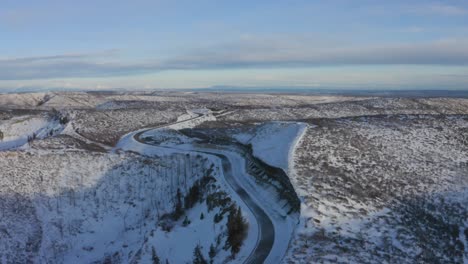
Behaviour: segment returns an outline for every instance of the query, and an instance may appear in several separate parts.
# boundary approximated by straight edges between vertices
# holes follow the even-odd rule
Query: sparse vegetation
[[[187,250],[184,262],[211,263],[237,261],[249,227],[239,207],[216,179],[219,169],[201,155],[185,154],[163,154],[154,157],[144,156],[122,150],[108,151],[96,143],[113,145],[126,133],[145,127],[156,126],[174,121],[189,109],[228,109],[228,113],[182,132],[195,137],[198,142],[233,143],[228,134],[235,130],[254,129],[263,121],[282,120],[307,122],[311,126],[296,149],[294,174],[276,174],[275,168],[254,159],[246,164],[260,190],[266,189],[277,193],[278,211],[291,213],[303,209],[301,221],[285,261],[295,263],[325,262],[390,263],[463,263],[468,247],[467,207],[468,137],[468,100],[440,98],[368,98],[277,95],[230,95],[186,93],[128,94],[68,93],[57,92],[52,101],[42,95],[28,95],[33,99],[13,100],[7,95],[0,95],[2,107],[13,107],[0,113],[0,141],[22,127],[25,120],[37,122],[37,128],[26,130],[20,136],[31,144],[20,151],[0,151],[1,185],[0,251],[6,263],[65,262],[81,257],[79,261],[117,263],[127,262],[174,263],[164,244],[154,243],[161,237],[170,237],[181,230],[191,230],[202,225],[215,225],[216,236],[191,250],[196,241]],[[132,238],[142,243],[106,239],[109,232]],[[80,244],[83,237],[90,241],[99,236],[101,247],[92,243]],[[246,146],[240,146],[239,152],[246,151],[253,154]],[[66,124],[70,129],[60,135]]]
[[[464,116],[398,115],[333,119],[321,119],[319,123],[310,121],[320,126],[308,130],[297,151],[295,186],[304,194],[303,199],[309,213],[303,220],[300,236],[294,240],[290,258],[305,261],[319,261],[325,261],[331,256],[338,258],[345,256],[347,260],[358,262],[371,262],[377,259],[381,261],[405,263],[421,262],[462,263],[464,247],[459,234],[468,215],[466,187],[468,183],[467,149],[458,131],[468,126]],[[363,253],[362,248],[366,248],[367,254]],[[326,226],[326,232],[320,232]]]
[[[92,262],[92,256],[99,255],[102,259],[102,252],[90,246],[77,244],[74,239],[79,233],[90,237],[102,235],[108,228],[105,224],[89,227],[87,223],[92,220],[99,223],[109,217],[121,222],[122,228],[111,231],[136,235],[143,234],[156,229],[159,223],[163,224],[166,218],[163,216],[173,211],[177,195],[177,186],[183,187],[186,179],[184,175],[170,170],[162,165],[174,160],[180,159],[180,167],[191,166],[193,173],[186,184],[189,186],[212,170],[207,160],[200,156],[177,155],[151,159],[148,163],[148,158],[128,153],[119,154],[65,150],[58,155],[52,152],[0,152],[0,164],[2,168],[2,193],[13,185],[19,184],[18,193],[10,199],[3,195],[0,204],[2,210],[1,227],[5,227],[9,234],[0,243],[0,248],[6,260],[25,262],[33,259],[41,244],[63,249],[63,254],[73,254],[83,252],[82,257]],[[114,255],[115,252],[121,252],[120,257],[137,248],[132,244],[119,244],[109,240],[102,240],[109,249],[106,259],[115,263],[119,263]],[[33,190],[51,193],[50,196],[26,196]],[[28,166],[19,168],[24,177],[16,178],[18,167],[14,164],[28,164]],[[74,166],[65,170],[56,170],[57,166],[68,163]],[[51,216],[50,220],[42,218],[38,219],[38,212]],[[41,220],[51,227],[44,231],[40,227]],[[80,215],[62,214],[66,211],[72,212],[79,209]],[[8,249],[10,244],[18,245],[16,252]],[[148,251],[148,260],[153,260],[151,245]],[[43,233],[49,237],[50,241],[40,241]],[[51,254],[46,257],[52,261],[59,257]],[[62,246],[66,243],[76,244],[76,248]],[[179,187],[180,201],[184,200],[182,192]],[[168,226],[173,221],[169,217]],[[30,166],[36,168],[29,171]],[[81,186],[91,186],[86,189]],[[143,235],[140,241],[145,241]],[[84,221],[82,216],[89,220]],[[1,235],[4,229],[0,228]],[[41,211],[34,210],[39,207]],[[27,232],[22,231],[27,227]]]

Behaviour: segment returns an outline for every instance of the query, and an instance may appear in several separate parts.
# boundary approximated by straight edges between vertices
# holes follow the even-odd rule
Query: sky
[[[115,0],[40,0],[3,0],[0,6],[0,91],[34,88],[41,89],[153,89],[202,88],[216,86],[257,87],[301,87],[347,89],[435,89],[468,90],[468,0],[431,1],[376,0],[276,1],[256,0],[219,1],[201,0],[193,1],[135,0],[131,1]]]

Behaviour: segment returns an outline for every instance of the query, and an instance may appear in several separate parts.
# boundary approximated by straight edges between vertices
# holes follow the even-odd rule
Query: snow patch
[[[38,139],[42,139],[47,137],[51,135],[55,135],[60,133],[63,129],[63,125],[61,125],[59,121],[54,119],[52,120],[46,116],[21,116],[19,117],[15,117],[1,123],[0,124],[0,130],[3,134],[3,140],[0,140],[0,151],[5,150],[12,149],[24,146],[28,141],[28,137],[34,137]]]
[[[272,166],[281,168],[287,172],[290,167],[290,158],[293,152],[298,138],[304,133],[306,126],[304,123],[288,122],[269,122],[258,127],[252,134],[246,133],[240,133],[233,136],[238,142],[245,144],[252,144],[253,155]]]

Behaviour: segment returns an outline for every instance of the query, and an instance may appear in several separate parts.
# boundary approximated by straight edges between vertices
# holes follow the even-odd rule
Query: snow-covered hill
[[[40,139],[59,134],[63,130],[64,126],[57,117],[55,118],[46,114],[41,114],[37,115],[26,115],[16,116],[6,120],[0,120],[0,151],[3,150],[11,149],[20,147],[26,144],[33,139]]]
[[[468,259],[468,155],[468,116],[417,116],[398,115],[396,116],[365,117],[334,119],[319,119],[310,122],[318,127],[309,128],[298,146],[295,156],[295,174],[291,175],[293,183],[303,200],[302,217],[297,236],[288,259],[295,262],[316,262],[399,263],[462,263]]]
[[[295,139],[301,135],[306,127],[306,124],[302,123],[284,122],[272,122],[270,123],[266,123],[252,129],[248,130],[248,132],[242,132],[238,134],[234,134],[233,137],[242,144],[251,145],[254,155],[270,165],[280,168],[287,172],[289,168],[289,159],[290,155],[293,150]]]
[[[140,260],[147,264],[151,261],[153,247],[162,261],[168,259],[174,263],[191,261],[194,248],[199,244],[206,259],[212,244],[217,253],[213,258],[220,261],[230,256],[229,249],[224,249],[227,216],[221,217],[218,223],[213,220],[225,207],[217,205],[208,208],[206,203],[195,202],[194,206],[176,220],[171,217],[178,199],[178,191],[184,198],[193,186],[201,181],[210,182],[209,189],[204,190],[203,199],[223,192],[216,180],[219,170],[207,159],[199,155],[172,155],[159,158],[154,157],[150,158],[128,153],[110,154],[99,152],[86,152],[74,150],[47,150],[42,149],[25,152],[0,152],[0,165],[2,169],[2,179],[0,187],[0,206],[2,214],[0,221],[0,230],[2,237],[0,244],[0,258],[2,262],[71,263],[81,262],[90,263],[109,259],[113,262],[127,263]],[[179,247],[183,236],[184,247]],[[185,223],[184,214],[191,223]]]
[[[157,92],[136,93],[64,92],[0,95],[0,203],[0,263],[69,263],[152,263],[156,256],[163,263],[191,263],[194,252],[215,263],[238,263],[248,258],[257,243],[258,221],[225,180],[223,162],[218,155],[225,155],[231,162],[233,175],[272,220],[276,235],[268,260],[275,264],[282,258],[290,240],[291,244],[283,263],[341,263],[463,263],[468,261],[468,116],[468,100],[459,98],[380,98],[290,95]],[[228,242],[228,220],[239,205],[248,225],[248,231],[235,258],[231,257],[232,247]],[[146,144],[137,144],[132,135],[149,127],[161,128],[141,135]],[[300,209],[300,223],[296,226]]]

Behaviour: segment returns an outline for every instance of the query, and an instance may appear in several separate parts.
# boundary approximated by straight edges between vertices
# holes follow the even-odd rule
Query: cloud
[[[418,64],[427,65],[431,64],[446,65],[468,65],[468,40],[449,40],[425,43],[382,45],[373,45],[333,46],[315,45],[313,40],[304,41],[300,39],[294,40],[255,39],[253,40],[210,47],[167,61],[166,66],[177,68],[243,67],[262,66],[309,66],[342,65],[399,64]]]
[[[468,40],[448,40],[432,42],[386,45],[348,45],[336,44],[332,45],[320,44],[312,39],[282,37],[278,38],[260,38],[246,36],[235,42],[220,44],[192,50],[183,55],[164,60],[155,60],[131,62],[120,60],[117,51],[108,51],[86,54],[71,54],[37,57],[6,59],[0,60],[0,80],[22,80],[64,78],[104,77],[109,76],[126,76],[170,70],[188,70],[237,68],[304,67],[346,65],[468,65]]]
[[[83,59],[90,58],[109,57],[116,56],[119,52],[119,50],[115,49],[106,50],[92,53],[75,53],[55,55],[45,56],[41,56],[21,58],[4,59],[0,59],[0,63],[31,63],[45,61],[53,61],[68,60]]]
[[[448,15],[464,15],[468,14],[468,10],[464,8],[450,5],[444,4],[433,4],[429,6],[428,7],[427,11],[435,14]]]
[[[458,6],[452,5],[445,3],[432,3],[424,5],[423,5],[416,7],[410,8],[410,12],[411,11],[415,13],[427,15],[433,15],[454,16],[467,15],[468,13],[468,9]]]
[[[25,80],[38,79],[61,78],[99,77],[110,76],[128,75],[141,73],[149,71],[153,71],[157,69],[157,65],[153,63],[121,63],[109,61],[100,62],[104,59],[112,59],[118,54],[118,50],[106,50],[101,52],[78,54],[65,54],[46,56],[27,57],[7,59],[0,59],[0,80]]]
[[[427,29],[422,27],[412,26],[410,27],[404,28],[400,30],[400,32],[407,33],[422,33],[427,31]]]

